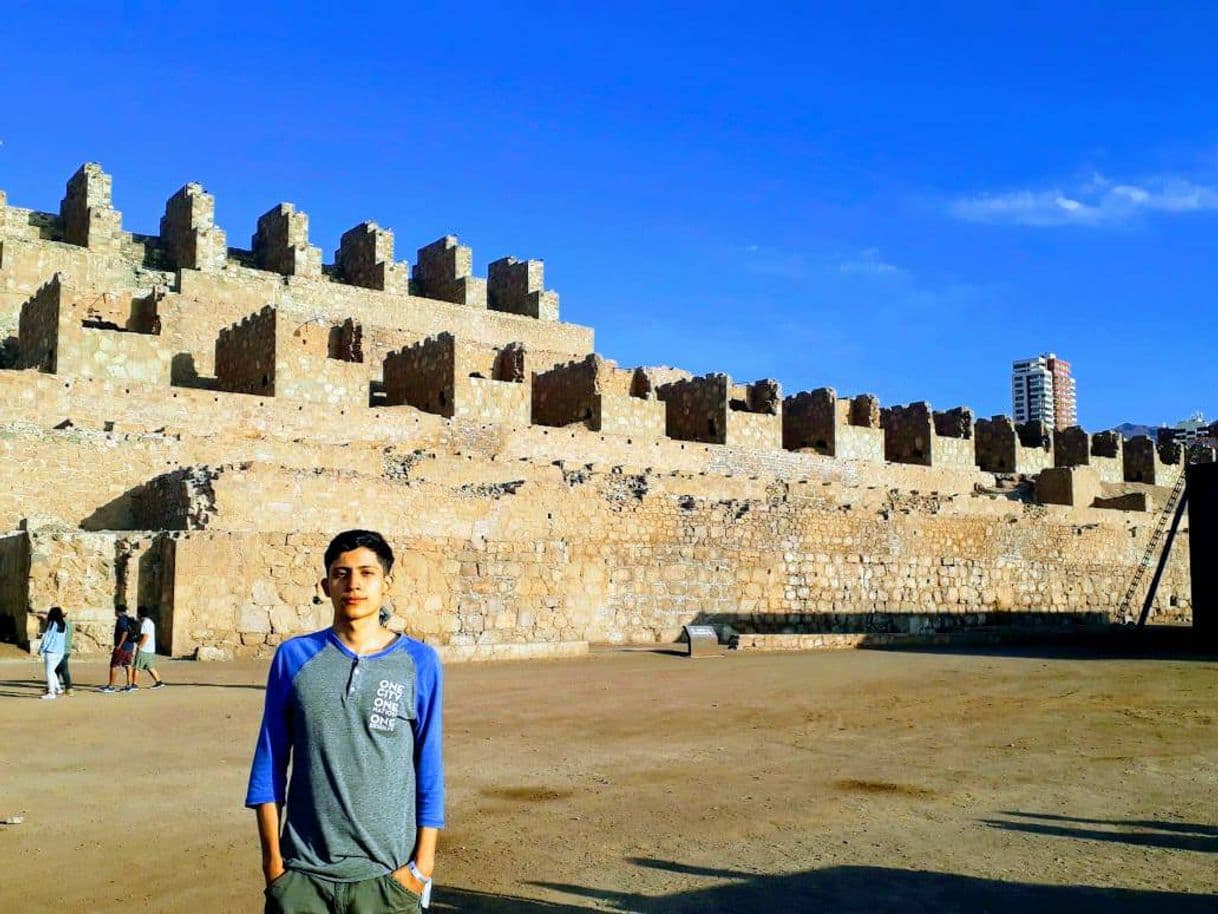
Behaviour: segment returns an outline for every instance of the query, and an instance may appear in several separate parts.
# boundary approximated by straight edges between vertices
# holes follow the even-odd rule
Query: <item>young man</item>
[[[106,693],[114,693],[119,691],[114,684],[120,669],[125,669],[126,685],[128,689],[132,684],[132,672],[133,648],[136,637],[136,631],[131,619],[126,614],[126,605],[120,604],[115,607],[114,649],[111,655],[108,684],[99,691]]]
[[[337,535],[326,550],[323,589],[333,604],[333,624],[326,630],[288,640],[277,649],[268,678],[264,712],[247,791],[246,806],[255,809],[261,843],[267,914],[301,914],[326,911],[342,914],[383,914],[418,911],[429,899],[439,829],[444,826],[444,783],[442,761],[442,669],[435,651],[423,643],[380,626],[379,611],[392,586],[393,551],[379,533],[355,529]]]
[[[155,668],[155,624],[147,607],[140,607],[138,611],[140,629],[134,649],[134,660],[131,672],[132,683],[126,690],[130,691],[138,689],[138,672],[147,671],[154,681],[153,690],[161,688],[165,685]]]

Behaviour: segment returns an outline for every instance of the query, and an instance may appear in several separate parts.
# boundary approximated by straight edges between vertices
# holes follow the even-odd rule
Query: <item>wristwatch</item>
[[[415,879],[422,883],[423,887],[420,897],[420,906],[424,909],[429,907],[433,879],[424,875],[417,867],[415,861],[411,860],[407,865],[407,869]]]

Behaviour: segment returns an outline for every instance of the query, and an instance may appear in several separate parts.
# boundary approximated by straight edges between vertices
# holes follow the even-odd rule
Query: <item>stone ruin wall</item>
[[[994,621],[1111,620],[1174,474],[1163,450],[1085,434],[1076,455],[1068,433],[1044,445],[1002,417],[976,422],[964,407],[937,413],[926,403],[884,408],[871,395],[838,399],[830,388],[783,398],[777,381],[748,384],[666,368],[623,369],[593,353],[592,330],[558,322],[558,296],[544,287],[541,262],[501,258],[483,279],[472,275],[472,253],[451,235],[420,249],[416,268],[394,260],[393,233],[365,221],[343,235],[333,267],[309,241],[307,216],[285,203],[261,217],[248,251],[227,248],[208,193],[190,184],[169,199],[159,237],[124,233],[106,174],[91,165],[74,176],[58,216],[9,207],[0,193],[0,327],[10,335],[0,354],[0,375],[0,529],[16,531],[0,538],[0,619],[12,637],[29,639],[31,609],[68,605],[85,631],[81,646],[105,649],[115,601],[154,606],[165,652],[261,656],[286,636],[325,624],[329,607],[313,603],[320,551],[339,526],[381,526],[403,556],[393,624],[426,635],[452,657],[536,656],[569,653],[588,641],[671,641],[684,621],[712,621],[746,632],[890,634],[950,630]],[[1189,619],[1187,567],[1178,546],[1156,604],[1156,619]],[[997,489],[993,472],[1034,476],[1053,463],[1072,469],[1063,482],[1045,477],[1043,506],[1022,489]],[[241,569],[218,580],[214,567]]]

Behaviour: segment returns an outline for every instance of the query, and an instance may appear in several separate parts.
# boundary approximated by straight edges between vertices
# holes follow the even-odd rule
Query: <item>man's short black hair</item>
[[[327,575],[332,564],[341,554],[361,548],[368,548],[376,554],[385,574],[390,574],[394,563],[394,553],[385,538],[378,532],[367,530],[354,529],[345,531],[334,537],[325,551],[324,560]]]
[[[125,615],[127,612],[127,606],[124,604],[117,604],[115,607],[115,611],[117,614],[121,614]]]

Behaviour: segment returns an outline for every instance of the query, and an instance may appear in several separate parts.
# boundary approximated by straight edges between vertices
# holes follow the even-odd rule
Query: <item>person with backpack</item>
[[[119,691],[114,684],[120,669],[125,669],[127,687],[132,686],[132,673],[133,649],[139,628],[138,623],[126,614],[126,605],[120,604],[115,607],[114,649],[111,655],[108,684],[99,691],[103,693],[115,693]]]
[[[55,700],[62,690],[56,670],[65,655],[65,647],[67,626],[61,608],[57,606],[51,608],[48,614],[46,628],[40,641],[39,652],[43,659],[47,686],[47,692],[40,697],[45,700]]]

